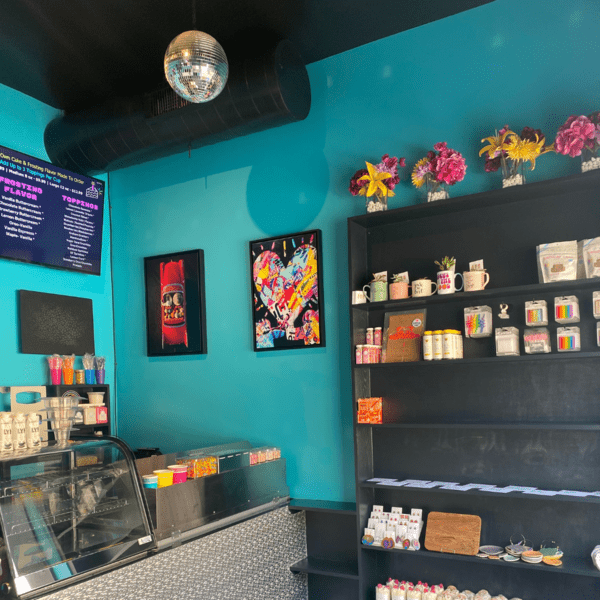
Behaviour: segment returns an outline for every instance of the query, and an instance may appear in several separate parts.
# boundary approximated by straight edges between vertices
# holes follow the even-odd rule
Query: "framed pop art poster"
[[[296,234],[274,237],[250,242],[252,307],[253,313],[253,351],[261,351],[321,347],[325,347],[325,329],[323,307],[323,271],[321,249],[321,230],[312,230]]]
[[[144,258],[146,295],[147,339],[147,356],[162,356],[207,353],[205,306],[204,257],[202,250],[193,250]]]

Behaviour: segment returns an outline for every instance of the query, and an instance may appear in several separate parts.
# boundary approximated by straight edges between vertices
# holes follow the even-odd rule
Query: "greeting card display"
[[[400,311],[385,314],[384,329],[384,339],[383,362],[389,363],[400,362],[412,362],[420,360],[422,337],[425,329],[426,309],[408,311]]]

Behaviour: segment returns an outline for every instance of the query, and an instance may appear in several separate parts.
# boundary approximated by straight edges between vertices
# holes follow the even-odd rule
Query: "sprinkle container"
[[[600,291],[597,291],[593,292],[593,314],[596,319],[600,319]]]

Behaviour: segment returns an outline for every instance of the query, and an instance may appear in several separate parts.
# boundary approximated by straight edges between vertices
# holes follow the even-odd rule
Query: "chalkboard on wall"
[[[69,354],[82,355],[86,353],[95,353],[93,318],[93,307],[91,299],[22,290],[18,290],[19,306],[20,345],[22,353],[51,355],[52,354]]]

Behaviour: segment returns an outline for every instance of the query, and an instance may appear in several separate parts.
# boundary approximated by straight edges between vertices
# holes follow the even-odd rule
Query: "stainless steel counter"
[[[290,565],[306,557],[305,512],[290,514],[287,507],[283,506],[191,541],[60,591],[43,597],[48,600],[165,600],[307,600],[306,574],[293,575],[289,569]],[[237,519],[245,517],[243,513],[236,515]]]

